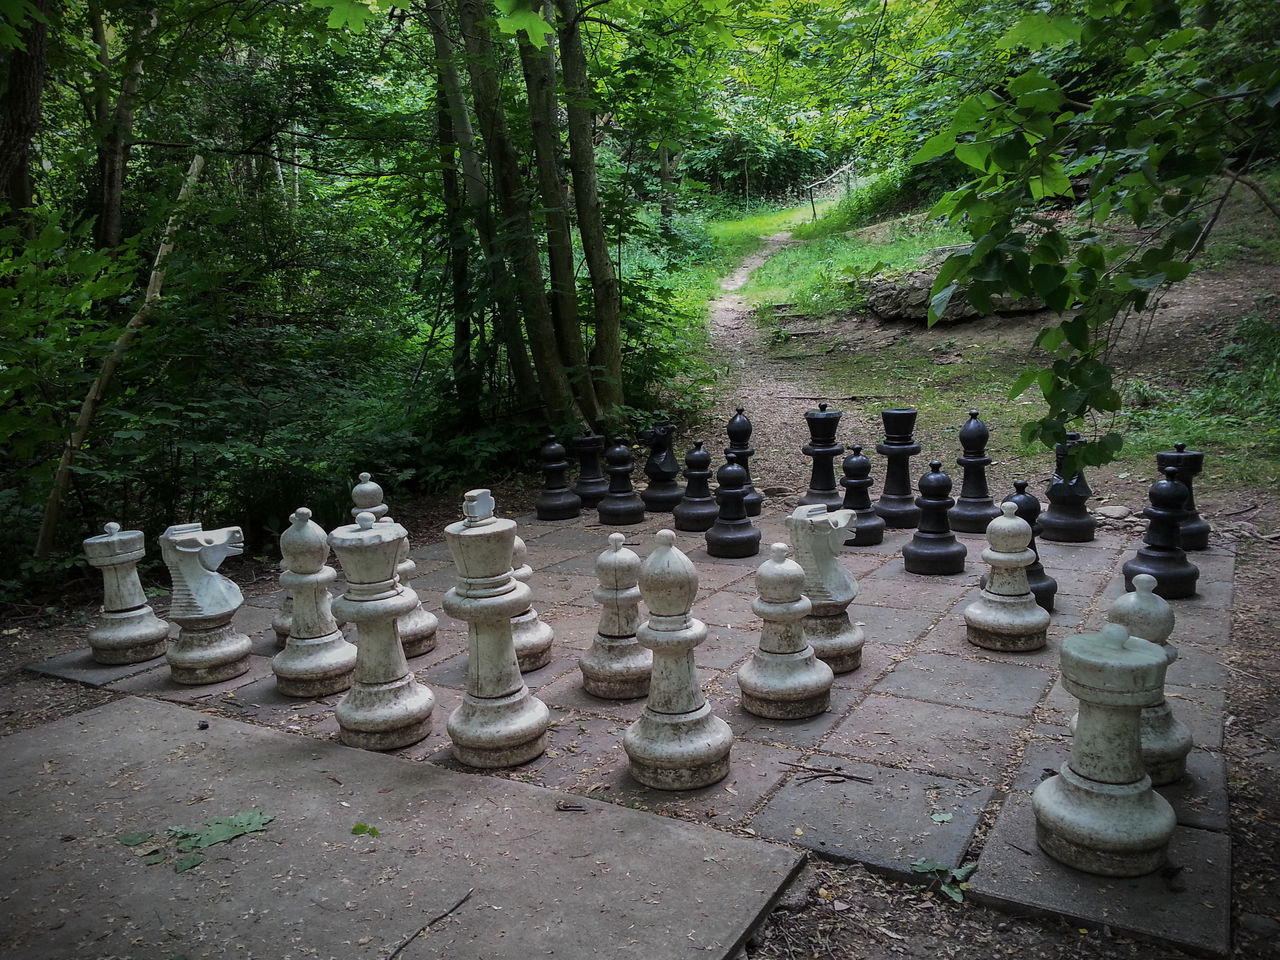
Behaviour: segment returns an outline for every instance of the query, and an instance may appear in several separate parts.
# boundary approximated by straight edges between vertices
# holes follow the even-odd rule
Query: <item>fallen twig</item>
[[[798,770],[805,771],[808,775],[796,778],[798,782],[807,782],[812,780],[823,779],[827,782],[833,782],[837,780],[850,780],[869,784],[874,782],[872,778],[843,772],[842,769],[818,767],[787,761],[779,761],[785,766]]]
[[[438,922],[444,919],[461,907],[474,894],[474,888],[468,890],[466,894],[450,908],[429,921],[406,939],[388,956],[387,960],[394,960],[408,945]]]

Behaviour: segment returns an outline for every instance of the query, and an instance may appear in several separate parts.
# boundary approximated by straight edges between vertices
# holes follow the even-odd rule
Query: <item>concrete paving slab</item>
[[[872,782],[805,780],[797,772],[749,823],[758,835],[803,845],[827,857],[861,862],[878,871],[901,877],[912,877],[911,862],[925,856],[952,867],[960,865],[983,808],[993,792],[990,787],[831,757],[818,753],[805,760],[807,764],[870,778]],[[951,818],[939,823],[934,816]]]
[[[1100,575],[1110,572],[1119,559],[1121,553],[1127,549],[1132,550],[1137,538],[1120,541],[1109,540],[1102,544],[1077,544],[1053,543],[1038,537],[1037,547],[1041,561],[1050,575],[1056,578],[1059,571],[1072,570],[1084,571]]]
[[[1052,668],[1058,664],[1058,644],[1054,635],[1071,632],[1063,623],[1055,624],[1051,622],[1048,643],[1038,650],[1009,652],[988,650],[969,643],[963,612],[969,602],[966,598],[940,617],[937,624],[913,649],[913,654],[936,653],[949,653],[969,659],[989,660],[1006,663],[1038,665]],[[1070,622],[1075,618],[1058,617],[1059,620]]]
[[[0,789],[6,798],[0,829],[7,897],[0,901],[0,949],[28,960],[89,956],[224,957],[230,941],[247,955],[267,957],[382,958],[437,917],[415,942],[415,955],[499,960],[553,954],[563,957],[597,956],[603,943],[612,958],[732,957],[801,862],[793,850],[577,797],[583,813],[557,810],[565,795],[519,783],[462,774],[200,715],[172,704],[128,698],[0,741]],[[114,837],[226,816],[251,807],[276,817],[264,830],[206,850],[205,863],[178,875],[170,862],[149,867]],[[378,827],[378,838],[350,834],[357,821]]]
[[[1047,669],[1026,665],[986,661],[978,662],[947,654],[922,654],[898,665],[875,688],[875,692],[954,706],[978,707],[1015,716],[1029,717],[1051,683],[1052,675]]]
[[[833,684],[833,690],[846,689],[864,693],[872,688],[885,677],[888,672],[908,658],[909,654],[903,647],[883,643],[871,638],[864,646],[861,666],[852,671],[836,675]]]
[[[708,638],[694,649],[695,662],[700,667],[712,670],[725,670],[740,663],[758,648],[760,635],[757,631],[733,629],[715,624],[708,624]]]
[[[605,700],[589,695],[582,687],[582,676],[580,670],[575,669],[541,688],[539,696],[550,707],[629,722],[638,718],[646,702],[645,698],[623,701]]]
[[[25,669],[30,672],[98,687],[104,686],[115,681],[160,667],[167,669],[164,655],[134,664],[110,665],[100,664],[93,660],[89,647],[74,651],[39,662],[27,665]]]
[[[979,860],[979,867],[970,879],[970,892],[974,899],[997,907],[1065,916],[1086,925],[1108,925],[1113,931],[1136,934],[1196,951],[1225,957],[1229,949],[1230,907],[1229,897],[1230,869],[1229,838],[1217,832],[1178,827],[1169,850],[1169,864],[1180,869],[1172,881],[1160,872],[1145,877],[1129,879],[1096,877],[1064,866],[1038,850],[1030,794],[1015,793],[1006,798]]]
[[[252,654],[249,658],[249,670],[239,677],[218,683],[199,685],[183,685],[173,681],[167,663],[142,673],[135,674],[107,684],[106,688],[116,692],[144,695],[181,703],[192,703],[218,697],[266,677],[273,677],[270,659]]]
[[[861,594],[847,609],[852,622],[862,625],[868,642],[877,642],[901,646],[912,644],[927,632],[939,615],[935,611],[923,609],[904,609],[861,602]]]
[[[900,557],[902,545],[912,538],[913,530],[886,529],[881,544],[866,546],[844,546],[841,552],[843,556],[862,556]]]
[[[818,716],[794,720],[769,719],[753,715],[742,709],[740,701],[741,691],[736,679],[736,674],[730,673],[724,682],[723,689],[711,695],[714,711],[728,722],[737,738],[787,746],[802,750],[811,750],[824,741],[841,718],[861,695],[849,689],[833,689],[829,708]]]

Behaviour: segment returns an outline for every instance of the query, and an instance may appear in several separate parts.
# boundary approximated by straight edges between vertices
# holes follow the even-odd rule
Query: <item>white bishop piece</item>
[[[598,556],[595,567],[598,584],[592,596],[602,607],[597,633],[590,649],[578,660],[585,691],[603,699],[624,700],[648,696],[653,660],[653,652],[637,643],[636,634],[640,623],[638,575],[641,563],[637,553],[623,546],[626,537],[619,532],[608,535],[610,547]]]
[[[983,552],[982,557],[990,566],[991,573],[978,599],[964,610],[968,641],[982,648],[999,651],[1031,651],[1045,647],[1051,615],[1038,604],[1029,586],[1026,568],[1036,560],[1036,553],[1028,548],[1032,538],[1032,528],[1026,521],[1016,516],[1016,504],[1007,501],[999,505],[1003,515],[989,522],[986,532],[989,545]]]

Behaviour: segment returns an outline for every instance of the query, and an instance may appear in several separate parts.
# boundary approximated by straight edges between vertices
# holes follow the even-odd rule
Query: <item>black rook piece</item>
[[[1133,578],[1140,574],[1149,574],[1158,581],[1154,593],[1167,600],[1194,597],[1199,573],[1198,568],[1188,560],[1180,544],[1179,522],[1183,516],[1188,495],[1186,486],[1177,480],[1177,469],[1171,466],[1164,469],[1164,478],[1153,483],[1149,491],[1150,505],[1143,511],[1149,522],[1144,538],[1145,545],[1137,550],[1136,556],[1122,565],[1126,591],[1134,591]]]
[[[612,444],[605,452],[606,470],[609,475],[609,490],[597,506],[600,523],[607,525],[629,525],[641,523],[645,518],[644,503],[633,488],[631,478],[634,468],[631,450],[623,438],[615,437]]]
[[[1203,471],[1204,453],[1197,451],[1187,451],[1185,443],[1178,442],[1173,451],[1157,452],[1157,467],[1162,471],[1167,467],[1174,467],[1177,472],[1177,479],[1187,487],[1188,493],[1184,516],[1180,523],[1181,545],[1184,550],[1198,551],[1207,549],[1210,526],[1199,514],[1194,497],[1193,479]]]
[[[970,410],[968,422],[958,431],[963,453],[956,461],[963,471],[961,490],[955,506],[948,512],[952,530],[969,533],[985,533],[989,522],[1002,514],[994,503],[988,488],[986,469],[993,461],[985,452],[990,435],[988,428],[979,417],[979,410]]]
[[[845,457],[842,464],[843,477],[840,482],[845,490],[843,508],[853,510],[856,517],[854,537],[845,541],[845,545],[868,546],[882,543],[886,523],[874,510],[869,495],[871,465],[870,460],[863,454],[861,445],[853,445],[849,456]]]
[[[914,409],[883,410],[881,414],[885,429],[885,441],[876,445],[876,452],[888,458],[881,495],[873,508],[889,527],[907,529],[915,527],[919,520],[919,510],[916,506],[910,479],[909,457],[920,453],[922,448],[912,436],[918,412]]]
[[[578,480],[572,489],[580,498],[583,506],[589,508],[595,507],[606,494],[609,484],[601,470],[601,460],[605,447],[605,437],[594,434],[588,429],[580,436],[573,438],[572,446],[579,465]]]
[[[682,500],[684,493],[676,479],[679,473],[679,464],[672,450],[673,423],[662,422],[641,433],[641,439],[650,446],[650,453],[644,469],[649,484],[640,495],[647,509],[652,512],[670,512]]]
[[[726,429],[730,444],[724,451],[726,458],[732,453],[737,457],[737,461],[747,474],[745,488],[746,494],[744,503],[747,517],[760,516],[764,496],[756,490],[751,479],[749,461],[756,451],[749,444],[753,429],[751,421],[745,416],[743,407],[737,407],[735,415],[727,422]]]
[[[711,455],[703,448],[703,441],[695,441],[694,447],[686,453],[686,469],[682,472],[687,481],[683,498],[673,511],[676,529],[689,532],[705,532],[713,526],[719,515],[719,507],[709,489]]]
[[[566,478],[568,467],[565,447],[558,442],[555,436],[548,436],[539,454],[544,480],[544,488],[535,502],[535,513],[539,520],[564,520],[578,517],[581,512],[582,502],[579,496],[569,488]]]
[[[1034,562],[1026,568],[1029,586],[1039,606],[1052,614],[1058,585],[1055,579],[1047,575],[1040,560],[1035,537],[1040,531],[1039,519],[1041,510],[1041,504],[1038,498],[1027,491],[1028,481],[1019,480],[1014,482],[1015,492],[1007,497],[1003,501],[1015,504],[1015,515],[1029,524],[1032,528],[1033,534],[1029,547],[1036,555]]]
[[[733,453],[729,453],[725,464],[717,472],[719,511],[717,522],[704,534],[709,555],[720,558],[743,558],[758,555],[761,533],[750,522],[744,507],[746,472]]]
[[[1086,504],[1092,493],[1082,471],[1076,473],[1068,480],[1062,476],[1064,460],[1072,447],[1083,445],[1086,441],[1081,439],[1078,433],[1068,432],[1066,443],[1058,443],[1055,448],[1056,462],[1055,473],[1046,493],[1050,505],[1041,518],[1041,538],[1049,541],[1079,543],[1094,541],[1097,520],[1087,511]]]
[[[802,452],[813,460],[809,490],[798,501],[799,505],[824,504],[830,512],[841,508],[842,497],[837,489],[833,459],[843,453],[844,447],[834,440],[842,412],[838,410],[829,410],[827,403],[820,403],[817,410],[809,410],[804,413],[810,434],[810,442],[802,448]]]
[[[942,471],[941,460],[930,463],[930,472],[923,475],[919,482],[920,495],[915,501],[920,511],[918,527],[911,540],[904,544],[902,550],[905,570],[910,573],[929,575],[948,575],[964,573],[967,548],[956,539],[948,524],[948,512],[955,502],[949,495],[953,484],[950,477]]]

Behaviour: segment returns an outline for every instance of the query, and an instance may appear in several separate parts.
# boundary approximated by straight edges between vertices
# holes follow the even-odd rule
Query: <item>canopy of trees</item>
[[[934,293],[938,311],[959,284],[977,304],[1001,287],[1035,293],[1069,314],[1043,338],[1054,362],[1033,374],[1050,408],[1030,432],[1052,442],[1068,423],[1115,404],[1105,360],[1107,322],[1187,273],[1223,189],[1249,188],[1251,168],[1274,156],[1280,87],[1277,6],[1197,0],[837,2],[833,0],[208,0],[0,0],[0,498],[10,554],[57,559],[107,518],[153,530],[192,516],[242,522],[251,541],[271,535],[299,502],[334,512],[356,469],[429,487],[469,478],[505,457],[525,458],[546,429],[621,428],[652,412],[677,413],[698,382],[697,318],[681,314],[666,275],[699,241],[681,219],[694,206],[790,191],[842,164],[903,170],[904,191],[945,196],[936,211],[971,227],[976,245],[947,263]],[[1116,209],[1146,229],[1142,241],[1116,245],[1088,229]]]

